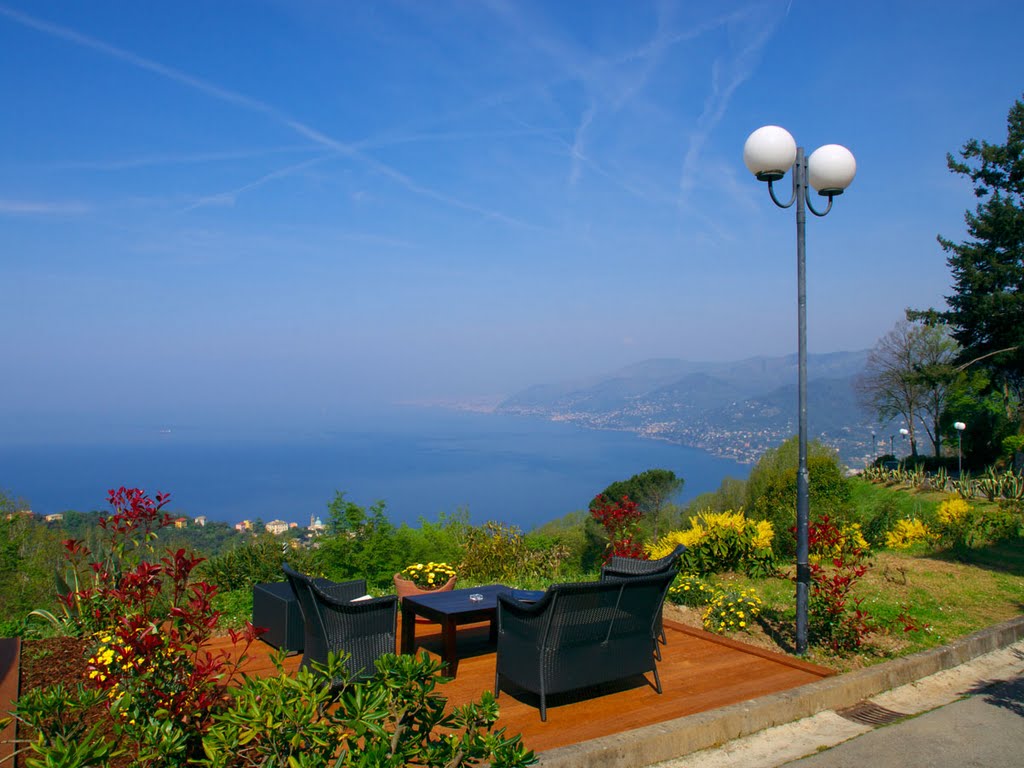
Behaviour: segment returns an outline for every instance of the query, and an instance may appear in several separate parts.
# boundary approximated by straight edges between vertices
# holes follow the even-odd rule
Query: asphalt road
[[[1017,676],[1008,680],[991,683],[981,683],[971,690],[968,697],[915,717],[871,731],[813,756],[785,764],[794,768],[1009,768],[1024,766],[1024,676]]]

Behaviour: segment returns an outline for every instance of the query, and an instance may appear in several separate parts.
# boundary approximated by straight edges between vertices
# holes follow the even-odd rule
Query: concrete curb
[[[959,665],[1024,638],[1024,615],[961,638],[947,645],[850,673],[826,679],[776,694],[646,727],[540,753],[539,765],[549,768],[581,768],[598,764],[606,768],[639,768],[686,755],[773,727],[808,717],[822,711],[848,707],[862,700],[899,686]]]

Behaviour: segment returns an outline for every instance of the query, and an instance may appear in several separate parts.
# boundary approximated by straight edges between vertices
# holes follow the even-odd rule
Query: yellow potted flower
[[[446,563],[419,563],[408,566],[399,573],[393,575],[393,579],[397,594],[400,599],[407,596],[439,591],[448,591],[453,590],[456,582],[456,573],[453,567]],[[424,623],[430,623],[427,619],[417,617],[417,622]]]

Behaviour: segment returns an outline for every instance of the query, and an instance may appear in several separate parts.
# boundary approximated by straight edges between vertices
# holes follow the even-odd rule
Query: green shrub
[[[435,690],[446,678],[440,677],[441,663],[424,654],[420,657],[387,655],[378,661],[376,676],[366,681],[350,682],[343,658],[332,655],[325,667],[302,668],[293,674],[283,672],[281,655],[275,658],[277,676],[244,678],[202,735],[202,755],[187,756],[182,721],[158,712],[131,724],[136,738],[126,745],[118,728],[111,740],[101,724],[91,724],[87,714],[103,707],[108,696],[100,690],[60,686],[29,690],[19,698],[15,716],[31,733],[26,764],[30,768],[48,768],[52,766],[107,768],[131,754],[133,766],[173,766],[200,765],[216,768],[372,766],[376,768],[397,768],[407,766],[473,766],[488,762],[497,768],[518,768],[536,763],[535,755],[524,747],[520,736],[505,736],[505,728],[495,729],[499,709],[491,692],[485,692],[479,701],[448,710],[446,698]],[[341,680],[340,690],[332,693],[324,679]]]
[[[402,553],[403,565],[433,561],[442,561],[450,563],[459,563],[465,554],[467,534],[471,527],[467,510],[460,509],[451,514],[440,513],[436,522],[420,518],[416,527],[411,527],[404,524],[394,532],[393,545],[397,552]]]
[[[778,557],[789,557],[795,553],[795,537],[791,530],[795,525],[795,515],[797,488],[798,442],[796,436],[777,447],[766,451],[753,469],[746,485],[746,511],[752,519],[771,521],[775,532],[773,549]],[[827,516],[835,520],[846,520],[851,512],[849,482],[835,452],[817,441],[811,441],[808,447],[809,497],[811,519],[818,519]]]
[[[1024,519],[1018,505],[1011,503],[998,505],[973,506],[961,498],[951,498],[940,504],[937,514],[939,534],[943,543],[955,550],[974,549],[1024,535]]]
[[[1001,444],[1004,460],[1012,466],[1015,455],[1024,451],[1024,435],[1013,435],[1004,437]]]
[[[45,688],[35,688],[22,692],[16,703],[14,718],[19,724],[20,737],[30,735],[23,759],[28,768],[49,768],[53,766],[107,766],[112,757],[122,754],[113,741],[105,737],[101,723],[87,724],[86,713],[102,705],[107,695],[96,689],[87,690],[80,682],[73,689],[59,683]]]
[[[559,581],[562,564],[568,559],[569,551],[565,546],[555,545],[549,548],[539,549],[530,546],[518,527],[491,521],[481,527],[471,528],[468,532],[465,554],[457,569],[460,577],[476,583],[521,583],[540,578],[549,581]]]
[[[278,658],[279,675],[265,678],[247,678],[236,691],[232,705],[218,716],[204,738],[205,760],[200,764],[215,768],[255,768],[259,766],[289,766],[293,768],[325,768],[336,766],[365,766],[402,768],[409,765],[436,766],[473,766],[488,762],[496,768],[526,766],[537,762],[534,754],[523,746],[520,735],[505,737],[505,728],[494,730],[499,709],[492,693],[486,691],[479,701],[446,711],[447,699],[436,691],[442,664],[424,653],[421,657],[387,655],[378,660],[376,676],[364,682],[349,682],[343,659],[332,655],[325,667],[302,669],[290,676],[284,673]],[[332,694],[323,683],[324,679],[341,680],[340,690]]]
[[[863,528],[863,534],[868,544],[872,547],[878,547],[885,546],[887,536],[894,528],[903,515],[894,498],[887,498],[880,501],[874,509]]]
[[[287,542],[267,532],[243,541],[235,547],[200,564],[199,569],[205,578],[224,592],[240,590],[251,590],[254,584],[283,581],[282,563],[286,561],[300,571],[309,572],[314,569],[313,559],[309,550],[299,547],[293,549]]]

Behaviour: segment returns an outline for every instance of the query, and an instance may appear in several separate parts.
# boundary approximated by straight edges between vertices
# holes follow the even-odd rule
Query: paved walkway
[[[699,752],[658,764],[658,768],[774,768],[785,765],[797,768],[948,768],[968,766],[1024,766],[1024,640],[1004,648],[978,657],[969,662],[875,696],[850,710],[828,711]]]
[[[948,768],[1024,766],[1024,675],[985,686],[967,698],[899,723],[872,731],[819,754],[787,764],[799,768]]]

